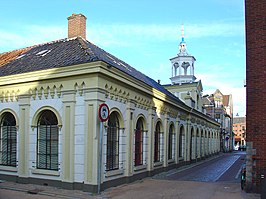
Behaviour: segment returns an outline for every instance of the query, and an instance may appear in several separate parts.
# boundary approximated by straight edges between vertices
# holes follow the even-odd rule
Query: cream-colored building
[[[213,94],[206,96],[205,97],[204,102],[206,107],[206,111],[208,115],[209,115],[218,122],[220,123],[221,127],[221,150],[225,152],[232,151],[234,148],[234,144],[233,123],[233,103],[232,94],[226,95],[222,94],[220,90],[216,88],[216,90]]]
[[[126,63],[86,40],[86,17],[81,14],[74,14],[68,18],[69,26],[69,38],[63,39],[0,54],[0,168],[0,178],[26,183],[44,184],[66,188],[96,192],[100,186],[101,190],[116,185],[133,181],[198,160],[219,152],[220,148],[219,138],[220,138],[219,124],[198,110],[193,109],[152,79],[144,75]],[[108,120],[101,123],[98,116],[99,106],[104,103],[108,105],[110,114]]]

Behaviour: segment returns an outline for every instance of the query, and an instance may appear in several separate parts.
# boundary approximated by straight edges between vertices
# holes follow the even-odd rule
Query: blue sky
[[[67,37],[67,17],[74,13],[83,13],[87,18],[87,39],[112,54],[116,56],[155,80],[161,79],[161,84],[170,84],[171,66],[169,59],[176,56],[181,38],[181,27],[183,23],[188,52],[196,58],[195,69],[195,75],[203,84],[204,94],[212,94],[217,88],[224,94],[233,94],[234,115],[245,116],[245,106],[246,96],[243,84],[245,77],[245,43],[244,0],[206,0],[202,1],[194,0],[166,0],[162,1],[156,0],[136,0],[132,1],[118,0],[48,0],[42,1],[24,0],[2,0],[0,10],[0,53],[37,44],[43,43]]]

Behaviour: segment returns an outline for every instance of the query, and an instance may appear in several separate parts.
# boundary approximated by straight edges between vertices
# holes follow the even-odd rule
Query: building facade
[[[245,3],[246,41],[246,80],[247,102],[247,110],[246,108],[247,116],[246,120],[247,128],[246,134],[247,136],[247,173],[246,190],[256,192],[264,191],[264,197],[266,197],[266,184],[265,180],[266,170],[266,147],[265,143],[266,137],[266,119],[265,115],[266,111],[266,94],[264,91],[266,78],[265,73],[266,60],[265,59],[266,50],[265,46],[266,36],[266,29],[265,31],[266,23],[265,17],[266,9],[266,1],[258,1],[246,0]]]
[[[221,151],[228,152],[233,150],[234,148],[234,144],[233,123],[233,103],[232,96],[231,94],[227,95],[222,94],[220,90],[218,88],[213,94],[205,96],[203,102],[204,100],[204,106],[206,110],[207,115],[211,116],[213,119],[220,123],[221,131]]]
[[[26,183],[32,183],[58,186],[71,189],[78,189],[93,192],[146,177],[202,159],[219,152],[220,148],[219,137],[220,137],[219,124],[201,112],[191,108],[152,79],[144,75],[126,63],[91,43],[84,38],[86,27],[86,17],[81,14],[73,14],[69,19],[69,38],[59,40],[12,51],[0,54],[0,120],[1,124],[0,133],[0,178]],[[109,108],[109,119],[103,123],[99,119],[99,108],[104,102]],[[84,27],[76,32],[70,31],[78,29],[74,26]]]
[[[236,151],[239,147],[243,147],[246,146],[246,117],[234,117],[233,120],[233,124],[234,140],[234,144]]]
[[[203,104],[203,100],[202,96],[203,88],[201,80],[197,81],[194,74],[195,62],[196,61],[195,57],[189,54],[187,50],[187,45],[185,41],[184,32],[184,28],[182,25],[182,38],[179,44],[179,50],[176,56],[170,59],[172,68],[171,84],[163,85],[166,89],[181,100],[187,105],[196,110],[205,114]]]
[[[164,87],[189,106],[194,109],[203,113],[207,115],[219,123],[220,123],[220,141],[221,151],[228,152],[233,150],[234,146],[233,121],[233,106],[232,95],[223,95],[218,88],[214,93],[210,95],[202,96],[203,88],[201,80],[197,81],[194,73],[195,65],[196,60],[194,56],[190,55],[187,50],[187,46],[184,37],[184,29],[182,26],[182,39],[179,45],[179,51],[176,57],[170,59],[172,66],[172,71],[171,84],[164,85]]]

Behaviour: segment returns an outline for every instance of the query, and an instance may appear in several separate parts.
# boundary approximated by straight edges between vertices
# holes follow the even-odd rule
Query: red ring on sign
[[[98,113],[99,115],[99,119],[102,121],[100,122],[104,122],[108,120],[109,118],[109,112],[110,114],[109,108],[107,104],[104,103],[100,105]]]

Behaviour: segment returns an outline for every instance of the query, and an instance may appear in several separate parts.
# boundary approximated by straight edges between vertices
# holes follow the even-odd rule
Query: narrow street
[[[223,154],[223,156],[215,158],[209,161],[204,162],[185,170],[180,172],[178,169],[167,173],[164,179],[173,180],[193,181],[206,182],[217,182],[221,181],[228,182],[232,182],[239,183],[240,181],[240,171],[245,159],[245,152],[243,152],[238,151],[231,153]]]
[[[239,199],[258,199],[261,197],[257,194],[249,194],[241,190],[240,185],[240,169],[245,158],[245,152],[240,152],[235,152],[222,154],[218,156],[209,158],[209,159],[156,175],[151,178],[146,178],[132,183],[110,188],[104,191],[99,195],[92,194],[76,190],[67,190],[46,186],[42,186],[4,182],[0,183],[0,199],[53,199],[57,198],[72,199],[132,199],[140,197],[146,199],[194,199],[218,199],[222,198]],[[29,190],[37,190],[36,194],[28,194]]]

